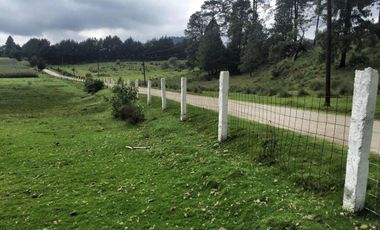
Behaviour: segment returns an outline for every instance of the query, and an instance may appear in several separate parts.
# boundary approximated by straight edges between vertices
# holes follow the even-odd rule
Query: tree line
[[[274,15],[274,24],[268,29],[258,13],[269,8],[270,0],[206,0],[200,10],[191,15],[185,33],[187,40],[187,59],[190,66],[198,66],[212,75],[223,69],[227,69],[233,73],[247,72],[251,73],[262,65],[268,63],[275,63],[285,58],[297,59],[302,52],[314,47],[320,47],[322,60],[326,55],[327,46],[326,39],[326,29],[320,30],[321,24],[325,25],[330,15],[331,23],[331,45],[330,49],[333,60],[338,60],[340,68],[345,68],[347,63],[347,54],[351,49],[358,53],[365,47],[372,46],[379,42],[380,23],[375,24],[370,20],[371,8],[380,2],[379,0],[280,0],[276,1],[275,8],[271,10],[270,14]],[[312,26],[316,32],[314,40],[306,39],[305,34]],[[333,4],[326,4],[330,1]],[[330,10],[331,14],[327,14]]]
[[[117,36],[108,36],[103,39],[90,38],[80,42],[72,40],[64,40],[56,44],[52,44],[46,39],[41,39],[33,38],[28,41],[22,46],[16,44],[12,37],[9,36],[4,46],[0,47],[0,56],[5,56],[18,59],[18,60],[25,59],[33,63],[40,61],[46,62],[50,64],[67,64],[86,63],[100,61],[131,60],[166,60],[173,56],[182,59],[186,59],[186,43],[184,38],[180,37],[162,37],[158,39],[153,39],[143,43],[130,38],[123,41]]]

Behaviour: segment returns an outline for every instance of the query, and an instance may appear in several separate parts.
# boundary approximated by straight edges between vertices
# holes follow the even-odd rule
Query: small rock
[[[311,221],[315,219],[315,216],[313,215],[307,215],[303,217],[304,220],[308,220]]]
[[[364,224],[363,223],[360,227],[360,229],[368,229],[368,225]]]

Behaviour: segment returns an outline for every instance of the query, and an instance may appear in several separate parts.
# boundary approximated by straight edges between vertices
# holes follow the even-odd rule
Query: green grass
[[[254,137],[253,129],[271,134],[269,127],[231,118],[231,137],[224,145],[216,145],[216,114],[189,106],[189,121],[179,122],[178,104],[170,101],[167,112],[161,112],[158,98],[154,98],[152,107],[146,108],[146,121],[138,126],[131,126],[111,118],[110,105],[103,99],[111,96],[110,89],[104,90],[93,96],[84,93],[80,84],[41,76],[26,83],[24,79],[0,79],[0,190],[0,229],[62,229],[77,228],[96,229],[100,228],[121,229],[250,229],[254,228],[263,229],[351,229],[357,226],[379,226],[378,218],[368,213],[354,216],[341,211],[341,178],[334,178],[335,172],[333,163],[324,165],[329,173],[315,181],[337,182],[333,188],[314,187],[301,179],[308,177],[303,169],[297,174],[283,173],[292,169],[284,164],[266,165],[266,157],[272,148],[262,148],[263,142],[247,141],[247,137]],[[304,151],[315,157],[307,161],[308,155],[291,155],[287,154],[276,156],[297,167],[310,166],[311,160],[321,159],[311,151]],[[273,138],[286,146],[285,136],[294,134],[286,130]],[[129,151],[125,146],[151,146],[149,151]],[[339,146],[332,145],[333,160],[342,158]],[[299,134],[298,139],[306,143],[311,140]],[[325,162],[330,158],[328,153],[324,158]],[[321,145],[321,141],[315,141],[316,145]]]
[[[32,69],[26,61],[16,61],[18,60],[8,58],[0,57],[0,78],[19,78],[32,77],[36,77],[38,76],[37,72]]]
[[[116,80],[120,78],[124,80],[133,80],[138,79],[142,80],[144,79],[142,66],[142,62],[132,61],[122,62],[121,61],[119,65],[115,62],[101,62],[99,65],[99,77],[98,74],[98,67],[97,63],[84,64],[76,65],[67,65],[51,66],[55,69],[60,69],[66,72],[77,76],[84,77],[88,74],[103,80],[107,80],[111,79]],[[190,72],[189,70],[177,70],[171,67],[164,69],[162,66],[163,62],[158,61],[152,62],[146,62],[146,75],[147,79],[166,77],[170,77],[179,78],[183,76],[188,76]]]
[[[285,59],[275,64],[264,66],[253,72],[252,76],[246,74],[231,76],[230,83],[230,98],[233,99],[249,101],[268,104],[272,103],[292,107],[305,108],[313,110],[321,109],[325,111],[323,107],[324,75],[324,64],[319,61],[320,49],[313,49],[303,54],[294,62],[289,59]],[[203,95],[211,96],[215,96],[219,85],[218,79],[207,80],[203,77],[199,70],[184,70],[180,72],[172,68],[164,69],[162,67],[163,62],[149,62],[147,65],[147,79],[153,79],[153,87],[159,87],[159,78],[163,77],[167,78],[167,88],[174,90],[179,90],[180,84],[180,77],[188,77],[188,88],[190,92],[197,93],[203,92]],[[333,68],[332,75],[332,90],[333,96],[331,106],[329,113],[349,114],[351,109],[353,84],[355,69],[362,69],[362,66],[355,67],[348,65],[346,69]],[[101,63],[100,66],[101,79],[116,79],[120,77],[126,80],[143,79],[141,63],[137,62],[121,62],[121,66],[114,63]],[[60,68],[65,70],[66,72],[84,77],[88,72],[97,77],[97,63],[87,64],[68,66],[55,66],[54,68]],[[372,48],[367,48],[362,51],[370,60],[369,65],[374,68],[380,70],[380,43]],[[378,100],[376,118],[380,120],[380,100]],[[300,91],[306,95],[299,97]],[[274,75],[274,71],[278,73],[278,76]],[[348,54],[349,58],[353,51]],[[288,97],[283,97],[286,93]],[[72,71],[74,66],[75,72]]]

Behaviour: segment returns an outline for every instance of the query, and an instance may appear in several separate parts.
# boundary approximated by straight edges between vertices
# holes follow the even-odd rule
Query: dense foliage
[[[274,64],[286,58],[297,59],[300,55],[314,46],[321,47],[321,57],[325,56],[326,47],[325,43],[326,31],[320,31],[321,24],[326,24],[326,0],[277,0],[273,9],[269,12],[274,14],[274,23],[267,29],[263,19],[267,20],[267,15],[264,14],[272,2],[268,0],[206,0],[199,11],[191,15],[185,33],[187,40],[187,59],[190,66],[197,66],[211,74],[216,74],[209,71],[207,59],[202,56],[203,48],[214,44],[201,44],[219,42],[216,37],[212,39],[207,38],[207,27],[215,21],[220,28],[219,35],[224,41],[224,46],[227,50],[223,57],[219,57],[213,65],[227,66],[229,71],[233,73],[246,72],[250,73],[267,63]],[[337,66],[343,68],[348,64],[357,63],[356,60],[347,60],[348,51],[353,50],[360,56],[359,63],[365,63],[366,58],[360,54],[360,50],[367,47],[373,47],[379,42],[379,23],[375,24],[370,20],[370,11],[379,0],[366,0],[362,1],[346,0],[337,0],[332,4],[333,43],[332,47],[333,61],[338,62]],[[314,41],[305,38],[305,33],[315,25],[315,37]]]
[[[104,82],[100,80],[91,78],[92,77],[86,77],[85,81],[84,86],[85,91],[88,93],[94,94],[104,88]]]
[[[112,112],[114,117],[119,119],[124,120],[131,124],[136,124],[144,120],[144,114],[143,109],[138,103],[138,92],[136,87],[132,86],[125,85],[123,80],[119,79],[116,85],[113,89],[114,96],[111,98],[112,108]]]
[[[5,56],[18,59],[26,59],[35,65],[36,58],[44,60],[49,64],[72,64],[89,62],[104,61],[129,60],[166,60],[173,56],[181,59],[185,59],[186,40],[182,37],[162,37],[158,39],[153,39],[144,43],[128,38],[123,42],[118,36],[109,36],[103,39],[90,38],[84,41],[79,42],[72,40],[64,40],[59,43],[52,45],[48,40],[32,38],[21,47],[14,42],[13,38],[10,35],[5,45],[0,50],[0,56]]]

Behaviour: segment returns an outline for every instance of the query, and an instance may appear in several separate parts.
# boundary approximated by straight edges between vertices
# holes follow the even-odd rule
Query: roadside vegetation
[[[8,58],[4,57],[0,57],[0,78],[17,78],[34,77],[38,77],[38,73],[33,69],[30,66],[28,62],[24,61],[18,61],[15,59]]]
[[[378,218],[366,212],[353,216],[341,210],[342,186],[335,186],[323,192],[319,192],[291,177],[275,162],[269,162],[265,156],[273,150],[264,140],[242,149],[239,137],[245,135],[244,130],[238,129],[241,133],[222,145],[216,145],[216,126],[217,114],[189,106],[189,121],[179,122],[179,104],[170,101],[167,112],[161,112],[160,99],[154,98],[153,105],[145,110],[145,121],[135,126],[113,119],[111,104],[103,98],[112,98],[111,89],[103,90],[94,95],[83,92],[81,83],[66,81],[43,76],[31,80],[31,84],[26,83],[24,79],[0,79],[0,170],[5,173],[1,175],[0,228],[14,229],[67,228],[97,228],[101,227],[139,229],[174,229],[178,228],[211,229],[255,228],[292,229],[347,229],[358,228],[375,229],[379,225]],[[125,145],[151,147],[147,150],[128,150]],[[262,150],[265,154],[257,155],[252,149]]]

